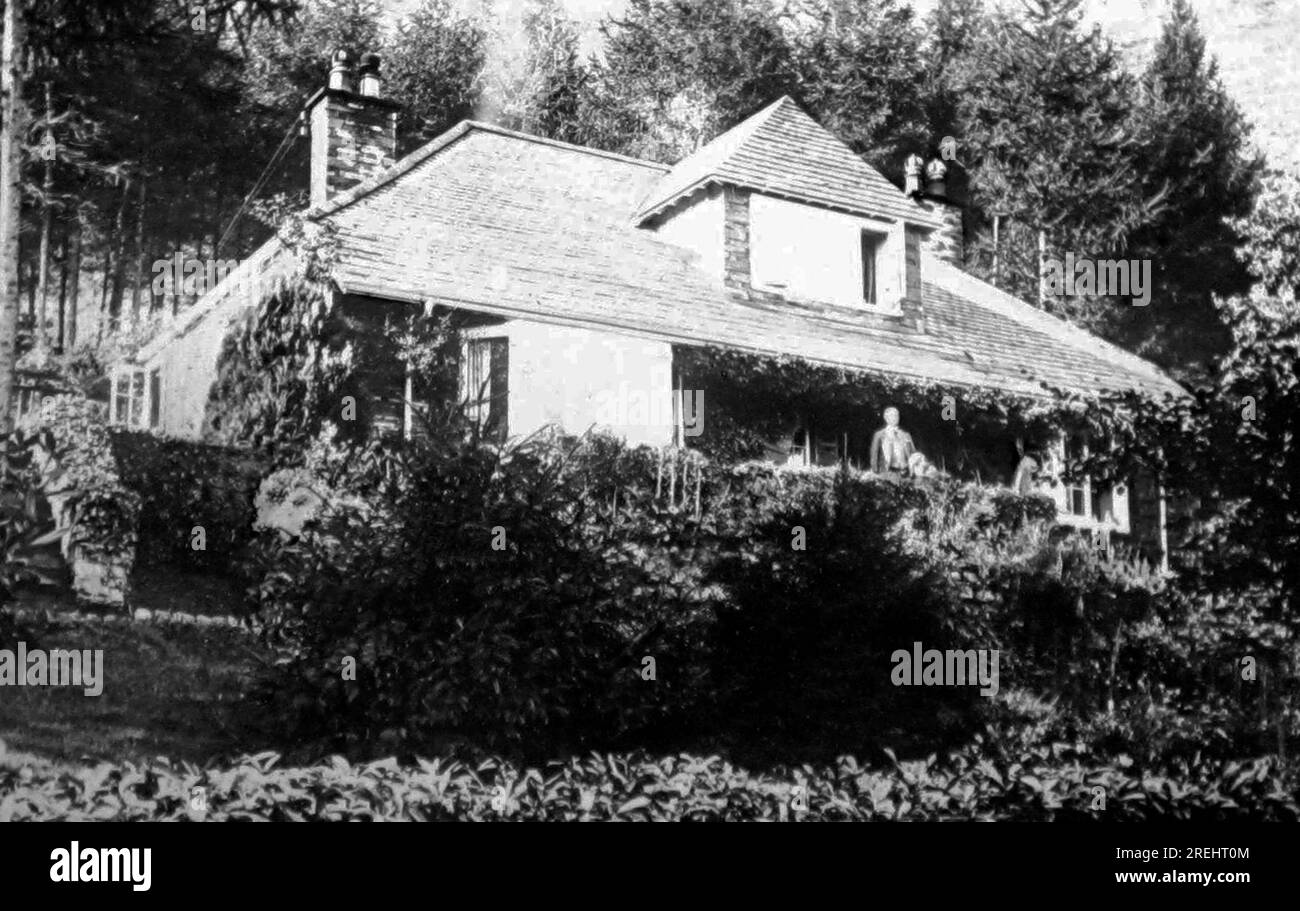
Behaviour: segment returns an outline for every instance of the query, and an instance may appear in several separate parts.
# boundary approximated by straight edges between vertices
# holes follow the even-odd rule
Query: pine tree
[[[1242,294],[1249,286],[1249,276],[1234,252],[1241,240],[1224,218],[1239,218],[1251,212],[1262,162],[1248,147],[1249,125],[1218,79],[1217,62],[1206,53],[1206,42],[1188,0],[1174,0],[1141,83],[1140,98],[1131,118],[1138,143],[1137,163],[1146,193],[1168,186],[1168,204],[1161,216],[1137,232],[1132,239],[1133,255],[1152,259],[1157,289],[1151,307],[1126,311],[1122,327],[1124,341],[1186,378],[1226,347],[1229,337],[1214,308],[1213,295]]]
[[[922,54],[921,35],[910,7],[895,0],[831,0],[822,7],[813,26],[798,29],[795,52],[800,77],[796,97],[812,115],[876,167],[889,175],[901,175],[903,159],[932,142],[925,112],[925,65]]]
[[[513,10],[516,15],[510,18],[492,16],[490,48],[483,73],[484,93],[483,116],[506,127],[565,141],[581,142],[588,132],[582,121],[582,108],[588,88],[589,72],[579,53],[579,34],[577,25],[565,12],[558,0],[528,0]]]
[[[478,19],[456,12],[449,0],[425,0],[398,23],[383,50],[386,94],[402,101],[398,123],[399,153],[404,154],[464,119],[476,116],[482,92],[480,75],[485,61],[486,29]]]
[[[589,133],[605,148],[662,161],[677,161],[735,123],[784,94],[796,94],[799,82],[794,50],[786,32],[791,17],[763,0],[630,0],[622,15],[604,24],[605,62],[595,88],[596,100],[589,108]]]
[[[1093,328],[1106,323],[1112,304],[1093,298],[1041,298],[1039,289],[1046,260],[1072,252],[1078,257],[1103,258],[1124,247],[1131,233],[1151,218],[1160,205],[1160,193],[1145,197],[1137,174],[1129,113],[1136,90],[1111,44],[1096,27],[1083,29],[1078,0],[1025,0],[1027,11],[1022,19],[1000,11],[960,62],[959,139],[968,156],[974,201],[984,213],[1014,222],[1019,232],[1006,231],[1016,247],[1003,253],[1014,262],[1036,264],[1032,269],[1007,270],[1014,292]]]

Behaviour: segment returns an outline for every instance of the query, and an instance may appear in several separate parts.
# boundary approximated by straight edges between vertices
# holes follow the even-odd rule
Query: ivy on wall
[[[761,355],[717,348],[680,346],[673,353],[683,388],[705,389],[706,416],[704,433],[690,443],[710,456],[727,462],[769,456],[772,442],[810,424],[853,434],[859,449],[881,423],[881,410],[890,405],[900,408],[904,425],[921,425],[921,439],[941,451],[956,455],[956,473],[974,478],[986,464],[980,455],[998,446],[1010,452],[1018,436],[1031,446],[1046,440],[1056,431],[1079,423],[1079,407],[1045,389],[1043,398],[1019,395],[1000,390],[851,370],[807,361],[793,356]]]

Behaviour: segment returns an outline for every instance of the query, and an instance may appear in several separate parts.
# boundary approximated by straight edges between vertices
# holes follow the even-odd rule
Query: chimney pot
[[[329,88],[353,91],[353,77],[351,65],[351,55],[345,50],[341,49],[336,51],[333,57],[333,63],[329,77]]]
[[[933,197],[946,198],[947,194],[946,183],[946,178],[948,170],[946,163],[941,158],[932,158],[925,167],[926,187],[926,194]]]
[[[913,153],[904,160],[904,193],[910,196],[918,196],[921,191],[921,176],[923,168],[923,160],[920,155]]]
[[[367,53],[361,58],[360,75],[360,94],[369,97],[379,97],[381,88],[380,74],[381,57],[374,53]]]

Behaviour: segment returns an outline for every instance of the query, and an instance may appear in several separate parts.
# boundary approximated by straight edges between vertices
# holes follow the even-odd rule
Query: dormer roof
[[[731,185],[858,214],[900,220],[927,227],[938,227],[938,221],[799,107],[789,96],[784,96],[680,161],[653,187],[639,206],[635,221],[641,223],[709,184]]]

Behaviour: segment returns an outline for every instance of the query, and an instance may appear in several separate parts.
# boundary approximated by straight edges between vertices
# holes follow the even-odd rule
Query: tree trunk
[[[56,322],[55,351],[62,354],[65,338],[65,320],[68,274],[67,270],[69,250],[69,240],[66,222],[61,225],[57,261],[59,265],[59,282],[57,304],[55,316]]]
[[[140,190],[139,206],[134,240],[135,250],[135,266],[131,302],[131,320],[133,326],[138,325],[140,318],[140,301],[145,264],[144,243],[144,223],[145,217],[147,184],[142,180]]]
[[[100,293],[99,309],[96,333],[97,337],[97,343],[102,343],[106,332],[109,327],[109,304],[113,261],[110,243],[111,238],[105,237],[102,244],[103,252],[103,272]]]
[[[114,331],[120,330],[124,290],[127,243],[125,224],[126,211],[132,185],[128,180],[123,190],[122,199],[114,223],[114,256],[111,287],[109,301],[110,321]]]
[[[41,155],[43,162],[41,221],[35,294],[37,310],[33,344],[42,351],[48,349],[48,308],[51,241],[53,178],[53,134],[48,122],[52,115],[51,86],[48,80],[45,84],[45,113],[47,124],[43,138]]]
[[[20,0],[5,0],[3,43],[0,47],[0,92],[4,93],[0,105],[0,433],[6,434],[12,429],[16,373],[17,337],[20,292],[18,279],[21,200],[20,149],[25,127],[22,97],[22,72],[23,20]]]
[[[66,305],[63,342],[65,350],[70,351],[75,348],[77,337],[78,312],[81,264],[82,240],[82,222],[79,210],[72,220],[69,257],[65,269],[70,285]]]

